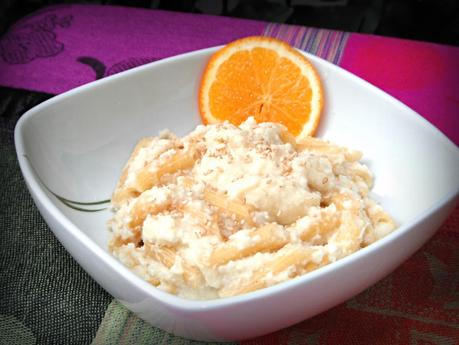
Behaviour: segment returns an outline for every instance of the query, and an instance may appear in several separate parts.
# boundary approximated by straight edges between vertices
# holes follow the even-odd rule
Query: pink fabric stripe
[[[244,36],[261,34],[266,26],[263,22],[212,16],[118,7],[82,5],[65,5],[49,7],[21,20],[7,33],[0,40],[0,85],[52,93],[61,93],[75,87],[92,81],[97,77],[101,77],[152,61],[195,50],[223,44]]]
[[[311,53],[328,60],[338,65],[341,54],[345,47],[348,35],[348,33],[330,30],[305,27],[292,25],[276,24],[271,23],[267,25],[263,35],[274,37],[283,40],[300,49]]]
[[[349,39],[340,66],[370,82],[403,102],[416,111],[436,126],[454,142],[459,145],[459,48],[455,47],[436,44],[391,38],[358,34],[352,34]]]

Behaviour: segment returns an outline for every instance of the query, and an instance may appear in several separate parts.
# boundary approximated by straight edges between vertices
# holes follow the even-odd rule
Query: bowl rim
[[[224,46],[218,46],[185,53],[149,63],[108,77],[85,84],[48,99],[26,112],[19,118],[14,131],[15,146],[20,167],[25,180],[29,186],[30,191],[57,222],[63,228],[95,256],[142,291],[146,295],[167,306],[185,312],[208,311],[237,305],[283,294],[293,289],[306,285],[316,279],[326,275],[332,271],[340,269],[366,257],[375,251],[380,250],[394,242],[399,237],[414,228],[445,205],[459,196],[459,185],[409,221],[402,224],[392,233],[372,244],[346,257],[306,274],[272,286],[241,295],[211,300],[192,300],[172,295],[153,286],[138,276],[114,257],[106,250],[100,247],[64,215],[51,200],[51,196],[47,193],[38,176],[27,158],[23,133],[24,127],[28,120],[43,109],[81,92],[90,89],[112,82],[131,74],[136,74],[151,68],[159,68],[164,64],[198,56],[210,54]],[[392,103],[423,127],[429,131],[430,135],[436,136],[443,144],[452,148],[457,147],[447,136],[423,117],[403,103],[370,83],[346,70],[315,55],[296,49],[314,62],[319,62],[331,69],[335,73],[340,73]]]

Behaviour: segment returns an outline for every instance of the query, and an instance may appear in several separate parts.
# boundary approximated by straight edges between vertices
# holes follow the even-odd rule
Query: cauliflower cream
[[[156,137],[142,139],[136,147],[125,167],[112,198],[115,213],[109,224],[112,236],[109,247],[114,256],[144,279],[163,290],[188,299],[211,299],[242,294],[288,280],[340,259],[374,242],[395,229],[395,224],[387,213],[368,196],[373,181],[369,169],[360,162],[361,153],[315,138],[297,140],[288,133],[283,125],[272,123],[256,123],[252,117],[239,126],[226,123],[198,127],[186,137],[179,138],[166,130]]]

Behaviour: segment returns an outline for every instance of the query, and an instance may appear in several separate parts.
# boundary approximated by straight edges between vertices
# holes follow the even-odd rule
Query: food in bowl
[[[252,117],[239,126],[228,123],[201,125],[181,139],[167,130],[156,137],[144,138],[138,143],[126,165],[112,197],[112,202],[115,214],[108,224],[111,230],[110,251],[123,263],[144,279],[160,289],[188,299],[212,299],[238,295],[274,285],[304,274],[349,255],[385,236],[396,228],[395,221],[368,195],[372,185],[372,176],[367,166],[361,163],[362,153],[319,139],[310,137],[295,139],[283,125],[274,123],[257,123]]]

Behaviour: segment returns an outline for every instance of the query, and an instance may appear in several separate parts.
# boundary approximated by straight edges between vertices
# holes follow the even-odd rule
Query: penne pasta
[[[291,144],[296,150],[298,147],[298,143],[295,137],[284,127],[283,126],[279,133],[279,135],[281,139],[284,143],[288,143]]]
[[[343,211],[341,218],[341,224],[333,240],[334,243],[339,243],[344,257],[360,249],[362,244],[363,240],[362,234],[364,229],[363,229],[357,224],[359,220],[358,214],[351,211]]]
[[[199,222],[201,227],[206,230],[206,235],[214,235],[221,239],[222,239],[222,235],[218,226],[217,219],[217,214],[210,215],[206,214],[201,210],[196,209],[189,206],[190,205],[186,205],[181,208],[183,212],[189,214]]]
[[[232,260],[236,260],[256,254],[258,252],[270,252],[275,251],[282,247],[288,243],[288,236],[282,228],[274,224],[268,224],[250,232],[249,236],[251,240],[248,245],[240,249],[239,249],[237,244],[230,240],[216,248],[210,256],[209,260],[210,266],[217,266],[225,264]]]
[[[338,228],[340,224],[340,217],[336,213],[332,213],[321,210],[321,216],[314,220],[310,226],[305,229],[301,232],[300,237],[302,241],[310,243],[313,245],[325,244],[328,240],[331,234],[335,232]]]
[[[176,259],[176,253],[175,249],[167,247],[153,246],[155,247],[149,247],[149,249],[148,253],[152,258],[161,263],[168,268],[172,267]]]
[[[323,140],[311,137],[301,138],[297,143],[296,149],[300,151],[305,150],[317,153],[328,155],[333,155],[340,154],[344,155],[346,161],[353,162],[360,160],[362,158],[362,154],[360,151],[352,150],[333,144]]]
[[[140,150],[150,145],[155,138],[149,137],[140,140],[135,147],[130,157],[123,170],[114,192],[111,199],[113,207],[118,207],[124,202],[130,198],[139,195],[135,188],[126,185],[126,181],[130,170],[133,163],[137,158],[139,154]]]
[[[243,203],[231,200],[230,200],[225,196],[207,189],[204,192],[204,199],[210,204],[224,211],[234,214],[249,225],[253,227],[254,223],[251,215],[252,210],[253,212],[253,207]]]
[[[238,286],[220,289],[219,293],[221,297],[228,297],[250,292],[266,287],[266,278],[270,276],[274,276],[292,267],[294,268],[291,273],[290,278],[297,276],[302,270],[311,271],[328,263],[328,257],[323,257],[319,263],[313,262],[313,257],[314,249],[310,248],[300,248],[296,247],[291,249],[277,252],[275,258],[262,270],[255,273],[250,280]]]
[[[171,207],[173,205],[169,200],[161,204],[156,204],[149,201],[147,197],[143,197],[141,196],[135,203],[132,208],[131,215],[131,219],[129,223],[129,228],[135,229],[142,225],[144,221],[149,214],[154,215],[164,211]]]
[[[196,160],[195,153],[194,151],[182,152],[184,151],[179,151],[159,166],[157,168],[153,163],[146,166],[138,172],[135,182],[134,187],[137,192],[141,193],[148,189],[152,188],[154,186],[159,184],[162,176],[167,174],[171,174],[181,170],[189,169],[193,166]]]
[[[183,264],[183,278],[186,283],[194,288],[198,288],[200,285],[204,283],[204,278],[201,272],[197,267],[193,266],[188,263],[182,260]]]

